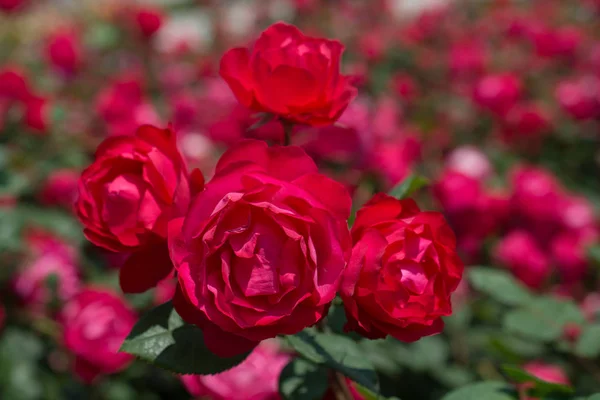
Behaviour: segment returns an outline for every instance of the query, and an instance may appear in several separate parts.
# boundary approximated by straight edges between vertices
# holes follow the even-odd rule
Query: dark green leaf
[[[471,267],[468,272],[468,278],[473,288],[488,295],[495,300],[501,303],[512,306],[526,304],[531,301],[532,297],[529,291],[522,285],[507,271],[482,267]]]
[[[428,179],[418,175],[413,174],[407,177],[400,183],[390,190],[389,195],[394,197],[398,199],[404,199],[409,197],[417,191],[422,188],[428,185],[429,183]]]
[[[309,328],[295,335],[286,336],[288,343],[304,358],[317,364],[325,365],[342,373],[354,381],[371,390],[378,393],[379,389],[377,375],[368,359],[363,353],[357,343],[347,337],[335,334],[320,333],[311,328]]]
[[[564,328],[567,324],[572,323],[580,324],[586,321],[577,305],[571,301],[549,297],[541,297],[534,299],[521,308],[511,311],[505,315],[503,323],[506,330],[513,333],[532,339],[545,342],[557,340],[562,337]]]
[[[480,382],[460,388],[448,394],[441,399],[444,400],[515,400],[518,398],[512,387],[508,384],[501,382]]]
[[[205,347],[202,331],[194,325],[186,324],[173,308],[172,304],[168,302],[151,310],[142,317],[135,326],[121,347],[121,351],[127,352],[155,365],[179,374],[215,374],[229,369],[235,366],[245,359],[248,354],[241,355],[229,358],[222,358],[215,355]]]
[[[279,391],[284,400],[317,400],[321,399],[327,390],[329,385],[329,371],[322,365],[318,365],[301,358],[294,358],[283,370],[279,379]]]
[[[530,390],[531,393],[535,393],[535,397],[542,397],[551,394],[568,394],[573,393],[573,389],[569,386],[548,382],[540,379],[517,367],[506,365],[501,368],[508,378],[517,383],[531,383],[534,385]]]
[[[594,358],[600,355],[600,324],[594,324],[584,328],[576,344],[575,348],[575,352],[578,356],[588,358]]]

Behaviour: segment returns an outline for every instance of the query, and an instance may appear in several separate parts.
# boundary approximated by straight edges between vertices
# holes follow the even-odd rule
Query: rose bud
[[[579,78],[561,82],[556,89],[555,96],[563,110],[573,118],[577,120],[589,120],[600,116],[600,79],[594,76],[584,76]]]
[[[488,109],[494,113],[500,115],[505,115],[517,102],[521,95],[522,89],[522,85],[518,77],[512,74],[506,73],[501,74],[488,75],[480,79],[475,88],[473,96],[475,102],[482,107]]]
[[[45,134],[47,130],[50,118],[50,111],[47,98],[33,96],[27,100],[25,104],[25,109],[24,122],[33,132],[40,134]]]
[[[78,171],[67,169],[55,170],[47,177],[39,195],[39,199],[42,204],[49,206],[58,205],[70,209],[77,197],[77,192],[79,177],[80,175]]]
[[[537,289],[541,287],[548,279],[552,271],[549,259],[538,245],[535,240],[528,232],[517,230],[505,235],[496,246],[494,250],[494,254],[499,263],[509,268],[516,277],[529,287]]]
[[[336,121],[358,92],[350,83],[348,77],[340,74],[340,60],[344,47],[339,41],[310,37],[306,36],[295,27],[284,23],[276,23],[263,32],[251,49],[235,48],[228,51],[221,60],[220,75],[228,84],[240,103],[254,111],[273,113],[286,120],[291,122],[316,126],[331,124]]]
[[[370,339],[384,338],[388,335],[405,342],[414,342],[422,337],[440,333],[445,325],[440,317],[452,315],[451,295],[457,288],[463,274],[463,265],[456,252],[456,241],[452,231],[440,213],[421,211],[412,199],[399,200],[384,194],[376,194],[357,214],[352,230],[353,248],[349,264],[344,272],[340,291],[348,321],[345,330],[355,331]]]
[[[66,301],[79,291],[80,283],[79,269],[77,261],[77,253],[75,248],[56,237],[46,232],[35,230],[27,233],[25,240],[30,257],[16,271],[12,285],[13,291],[28,308],[35,312],[44,312],[52,300]]]
[[[519,104],[512,108],[505,117],[505,132],[506,138],[510,141],[521,141],[526,143],[539,138],[543,134],[549,131],[550,127],[550,117],[544,108],[536,104],[530,103]]]
[[[74,30],[63,29],[52,34],[48,39],[45,50],[47,59],[56,70],[66,77],[72,77],[79,69],[82,63],[82,50],[78,35]]]
[[[136,10],[134,16],[138,31],[144,38],[148,39],[154,36],[162,26],[164,17],[161,10],[155,8],[147,7]]]
[[[559,366],[545,363],[540,361],[533,361],[523,366],[523,370],[541,380],[551,383],[570,386],[570,381],[563,368]]]
[[[202,328],[206,346],[218,356],[229,356],[247,351],[261,341],[282,334],[294,334],[316,323],[326,315],[330,302],[334,299],[350,250],[350,240],[347,224],[352,200],[343,185],[319,173],[312,159],[298,146],[268,148],[265,142],[245,139],[223,154],[219,161],[213,178],[195,198],[185,218],[172,221],[169,227],[169,247],[178,275],[180,291],[175,295],[174,306],[183,319]]]
[[[97,246],[116,252],[133,252],[120,270],[120,283],[124,292],[135,293],[142,292],[154,286],[172,271],[172,264],[169,258],[166,241],[168,220],[185,214],[190,200],[190,185],[186,167],[176,145],[175,134],[170,128],[162,129],[145,124],[137,130],[134,136],[113,137],[104,141],[97,150],[94,163],[83,172],[79,184],[79,197],[75,206],[77,215],[84,226],[84,233],[87,239]]]
[[[134,358],[130,355],[119,351],[120,346],[131,330],[137,320],[137,315],[122,298],[108,290],[96,288],[86,288],[67,303],[64,308],[61,315],[61,323],[63,327],[63,334],[62,338],[64,345],[74,356],[74,373],[87,384],[91,383],[100,375],[116,373],[124,369]]]
[[[290,359],[290,355],[279,352],[278,346],[274,343],[266,342],[255,348],[252,352],[242,363],[227,371],[214,375],[185,375],[180,378],[190,394],[196,398],[202,398],[206,397],[215,400],[280,400],[279,389],[279,375]]]
[[[31,97],[31,92],[26,78],[22,71],[17,68],[5,67],[0,70],[0,101],[5,101],[14,102],[18,101],[22,102]]]

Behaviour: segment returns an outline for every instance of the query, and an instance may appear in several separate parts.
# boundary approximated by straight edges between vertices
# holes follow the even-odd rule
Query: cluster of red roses
[[[269,146],[263,141],[246,139],[235,144],[221,156],[211,180],[205,184],[199,169],[188,173],[171,128],[161,129],[145,124],[134,135],[109,138],[97,149],[95,162],[82,173],[76,210],[88,240],[111,251],[131,253],[120,270],[120,283],[124,292],[137,293],[152,288],[175,272],[178,283],[173,305],[185,321],[202,327],[207,347],[223,357],[245,352],[263,340],[283,334],[294,334],[321,321],[338,291],[344,302],[349,320],[348,327],[370,338],[381,338],[389,334],[406,342],[442,331],[442,316],[451,314],[450,296],[460,282],[463,266],[455,251],[455,237],[440,213],[422,212],[412,200],[401,200],[379,193],[358,212],[350,235],[348,224],[353,200],[343,185],[320,173],[314,161],[298,146]],[[220,72],[242,104],[255,112],[265,112],[278,118],[287,130],[288,124],[325,125],[334,123],[357,93],[347,77],[339,73],[342,45],[336,41],[307,37],[290,24],[276,23],[265,31],[251,48],[230,49],[221,60]]]

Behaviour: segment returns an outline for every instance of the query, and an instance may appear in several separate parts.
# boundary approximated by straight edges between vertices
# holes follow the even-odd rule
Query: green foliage
[[[576,354],[581,357],[590,358],[594,358],[600,355],[600,324],[597,323],[584,327],[574,349],[575,353]]]
[[[157,366],[179,374],[215,374],[230,369],[245,359],[247,354],[226,358],[216,356],[205,347],[202,331],[194,325],[186,324],[172,307],[172,303],[168,302],[153,309],[140,318],[123,344],[121,350]]]
[[[505,383],[499,382],[485,382],[481,383],[477,383],[463,387],[450,393],[442,398],[442,400],[516,400],[514,388]]]
[[[484,267],[470,267],[468,271],[468,278],[473,288],[489,296],[499,302],[511,306],[523,305],[532,301],[532,294],[510,274],[506,271]]]
[[[40,398],[43,389],[40,380],[40,370],[37,363],[42,355],[43,350],[43,346],[39,338],[31,333],[19,329],[9,328],[4,333],[0,342],[0,399],[23,400],[35,400]]]
[[[282,396],[286,400],[317,400],[322,398],[329,386],[329,372],[327,368],[322,365],[315,364],[307,360],[300,358],[295,358],[283,370],[279,379],[279,390]]]
[[[578,306],[571,301],[563,299],[558,299],[553,297],[541,296],[533,299],[528,303],[517,309],[510,311],[504,316],[503,325],[507,332],[514,333],[530,339],[548,342],[557,340],[562,337],[566,325],[570,323],[581,324],[586,321]]]
[[[313,328],[308,328],[295,335],[286,336],[287,341],[303,358],[316,364],[326,366],[340,372],[351,379],[370,390],[377,392],[379,391],[377,375],[372,365],[362,352],[357,343],[347,337],[330,333],[322,333],[318,332]]]

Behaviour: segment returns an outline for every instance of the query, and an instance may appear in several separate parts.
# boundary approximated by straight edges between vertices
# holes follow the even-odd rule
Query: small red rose
[[[340,61],[344,46],[338,41],[306,36],[294,26],[279,22],[273,25],[263,32],[252,48],[235,48],[228,51],[221,60],[220,73],[241,103],[255,111],[273,113],[288,121],[316,126],[328,125],[335,122],[357,94],[357,90],[351,85],[349,77],[340,74]]]
[[[384,194],[378,194],[359,211],[352,229],[353,249],[349,264],[344,273],[341,288],[341,293],[348,321],[345,329],[355,331],[371,339],[383,338],[389,335],[406,342],[413,342],[424,336],[440,333],[444,325],[441,317],[452,314],[451,295],[461,281],[463,265],[456,252],[456,241],[452,231],[440,213],[421,211],[413,200],[399,200]]]

